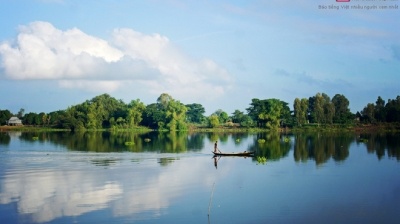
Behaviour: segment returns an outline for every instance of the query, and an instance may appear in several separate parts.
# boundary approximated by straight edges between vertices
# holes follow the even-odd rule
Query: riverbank
[[[383,131],[396,132],[400,132],[400,123],[378,123],[374,124],[367,124],[345,125],[326,125],[310,124],[304,125],[300,127],[290,127],[280,128],[276,131],[282,133],[301,132],[325,132],[348,131],[357,132],[355,133],[364,132],[378,132]],[[189,126],[188,132],[224,132],[228,133],[235,132],[239,133],[240,132],[252,133],[263,132],[271,132],[271,130],[263,128],[247,128],[235,126],[223,126],[212,128],[201,126]],[[68,132],[71,129],[63,129],[47,127],[27,126],[0,126],[0,132],[15,131],[33,131],[37,132],[58,131],[64,131]],[[81,131],[101,131],[124,132],[147,132],[156,131],[158,130],[153,130],[146,127],[139,127],[131,129],[120,129],[122,128],[114,129],[95,129],[97,130],[87,129]]]

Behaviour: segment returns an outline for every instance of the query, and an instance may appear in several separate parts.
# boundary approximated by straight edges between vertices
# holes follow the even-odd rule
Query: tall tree
[[[301,102],[301,109],[303,113],[304,118],[304,120],[305,118],[304,123],[307,123],[308,117],[308,106],[309,104],[308,99],[304,98],[302,98],[300,104]]]
[[[232,113],[231,120],[232,118],[232,122],[237,123],[243,122],[242,121],[244,114],[244,113],[238,110],[236,110]]]
[[[187,130],[186,115],[187,110],[186,106],[179,101],[172,99],[171,99],[168,104],[166,110],[166,124],[169,130],[171,131],[182,130]]]
[[[204,107],[200,104],[196,103],[191,103],[193,104],[188,104],[186,105],[187,109],[186,117],[187,117],[188,122],[192,123],[196,123],[199,124],[204,122],[205,121],[205,117],[204,115],[205,111]]]
[[[174,99],[170,96],[170,95],[166,93],[162,93],[157,99],[157,103],[162,109],[166,109],[170,101]]]
[[[212,114],[209,118],[209,126],[212,128],[214,128],[218,126],[219,124],[219,118],[216,114]]]
[[[363,107],[365,108],[361,111],[362,117],[363,115],[363,120],[371,123],[374,122],[375,122],[375,105],[371,103],[368,103],[366,107]]]
[[[263,125],[259,119],[258,115],[264,111],[266,110],[265,106],[263,101],[256,98],[254,98],[250,104],[250,107],[246,109],[248,113],[248,114],[252,119],[253,120],[257,123],[257,126],[261,126]]]
[[[25,109],[21,108],[17,114],[18,119],[19,118],[23,118],[25,111]]]
[[[253,120],[257,122],[257,126],[262,127],[266,127],[270,129],[277,129],[280,125],[281,121],[288,115],[290,118],[290,110],[286,102],[281,101],[277,99],[265,99],[267,100],[252,99],[252,101],[249,108],[247,108],[248,114]]]
[[[98,105],[97,102],[94,102],[89,105],[87,116],[87,120],[86,127],[89,129],[96,129],[101,128],[102,123],[103,119],[104,109],[102,105]]]
[[[375,108],[375,119],[379,122],[385,122],[386,120],[386,115],[385,102],[379,95],[376,101]]]
[[[308,100],[305,98],[302,99],[296,98],[294,102],[294,113],[297,124],[300,126],[305,124],[307,120],[307,114],[308,104]]]
[[[0,110],[0,125],[4,125],[7,124],[8,120],[12,117],[12,113],[8,110]]]
[[[385,110],[387,111],[386,120],[388,122],[400,122],[400,96],[397,96],[396,99],[389,99],[387,105],[386,103]]]
[[[315,122],[319,124],[324,122],[324,100],[323,96],[319,93],[317,93],[315,97],[314,108],[313,107],[313,112],[315,115]]]
[[[349,107],[349,101],[344,95],[340,94],[336,94],[332,99],[332,103],[334,104],[335,112],[334,118],[333,119],[335,123],[345,123],[349,121],[351,117],[351,115]]]
[[[131,101],[128,107],[129,113],[128,111],[127,121],[129,122],[129,126],[132,127],[139,125],[143,118],[142,117],[144,110],[145,112],[146,107],[142,101],[141,103],[139,99],[137,99]]]
[[[323,118],[323,123],[328,124],[332,124],[333,122],[333,118],[335,113],[335,109],[334,105],[331,101],[329,96],[327,94],[323,93],[322,92],[323,102],[324,115]]]
[[[219,109],[213,113],[218,116],[219,120],[219,123],[222,124],[226,123],[229,119],[229,115],[224,111],[222,109]]]
[[[165,115],[164,111],[161,111],[158,104],[156,103],[151,104],[147,105],[143,113],[143,119],[141,123],[143,125],[153,129],[163,129],[165,125]]]
[[[330,100],[330,98],[327,94],[323,93],[318,93],[314,96],[309,98],[309,105],[310,119],[312,123],[323,124],[331,124],[333,121],[334,113],[335,109],[333,104]]]

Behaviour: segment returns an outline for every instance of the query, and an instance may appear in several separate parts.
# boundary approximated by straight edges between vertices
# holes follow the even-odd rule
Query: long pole
[[[213,184],[213,187],[210,199],[209,203],[208,212],[208,217],[210,214],[210,210],[212,202],[213,194],[215,186],[215,181]]]

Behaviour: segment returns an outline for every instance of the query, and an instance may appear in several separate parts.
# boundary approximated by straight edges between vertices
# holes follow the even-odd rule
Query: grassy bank
[[[270,132],[274,131],[283,133],[298,132],[336,132],[340,131],[363,132],[378,132],[382,131],[395,132],[400,132],[400,123],[377,123],[375,124],[364,124],[342,125],[327,125],[309,124],[301,126],[289,128],[280,128],[276,130],[272,130],[264,128],[259,128],[253,127],[249,128],[234,126],[222,126],[211,128],[204,126],[200,126],[190,125],[187,131],[190,132],[214,132],[237,133],[243,132],[248,133]],[[70,131],[70,129],[63,129],[47,127],[27,126],[0,126],[0,132],[11,131],[32,131],[39,132]],[[98,129],[89,129],[75,130],[78,131],[99,131],[122,132],[145,132],[158,131],[145,127],[139,126],[134,128],[120,128]]]
[[[313,132],[317,131],[324,132],[348,131],[357,132],[376,132],[383,131],[396,132],[400,131],[400,123],[378,123],[374,124],[363,124],[341,125],[325,125],[309,124],[299,127],[295,127],[290,129],[290,131],[295,132]]]
[[[71,131],[68,129],[64,129],[47,127],[43,127],[27,126],[0,126],[0,132],[11,131],[33,131],[38,132],[61,131]]]

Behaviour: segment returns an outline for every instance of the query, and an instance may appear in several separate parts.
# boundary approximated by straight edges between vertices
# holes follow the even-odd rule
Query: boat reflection
[[[248,157],[254,157],[254,153],[252,152],[250,152],[245,153],[229,153],[223,154],[225,153],[214,154],[212,158],[213,158],[214,163],[214,167],[217,169],[218,168],[218,164],[219,160],[223,157],[241,157],[246,159]]]

